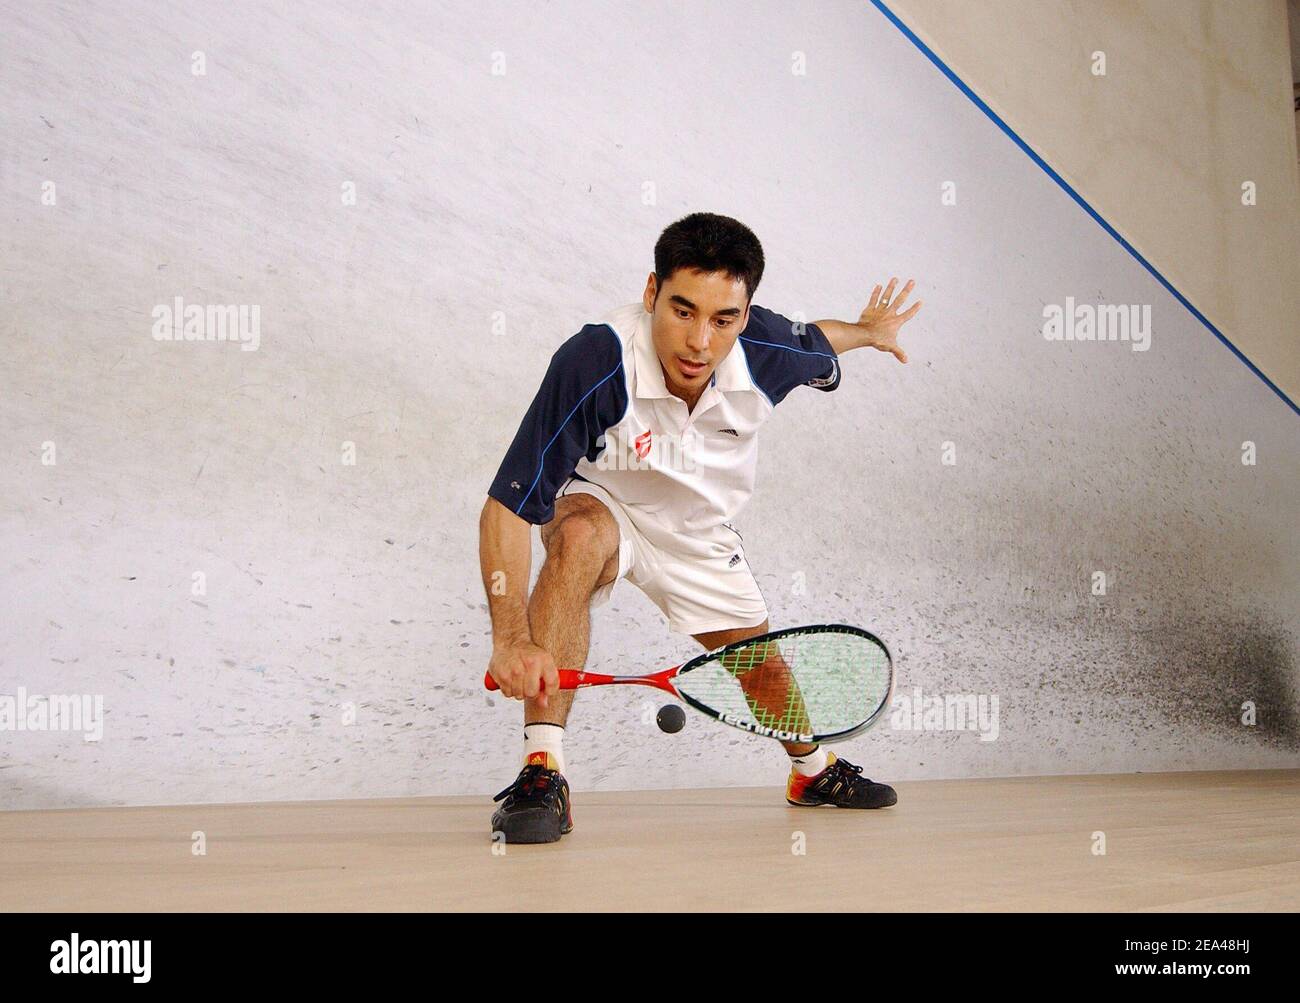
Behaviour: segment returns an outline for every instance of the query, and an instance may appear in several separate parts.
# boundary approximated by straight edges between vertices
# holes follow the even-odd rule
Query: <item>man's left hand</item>
[[[909,279],[894,299],[894,293],[898,280],[892,277],[883,291],[879,284],[874,288],[868,305],[862,312],[856,326],[863,329],[865,336],[863,347],[872,347],[880,351],[892,353],[902,364],[907,362],[907,355],[898,344],[897,340],[900,328],[919,311],[923,303],[919,300],[903,313],[902,307],[914,287],[914,281]]]

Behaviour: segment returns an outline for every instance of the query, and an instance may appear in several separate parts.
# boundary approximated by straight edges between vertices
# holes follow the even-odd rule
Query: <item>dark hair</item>
[[[733,218],[706,212],[697,212],[679,219],[666,228],[657,240],[654,251],[655,272],[659,289],[679,269],[699,269],[706,272],[723,271],[735,278],[743,280],[751,300],[763,274],[764,258],[761,245],[755,234],[746,226]]]

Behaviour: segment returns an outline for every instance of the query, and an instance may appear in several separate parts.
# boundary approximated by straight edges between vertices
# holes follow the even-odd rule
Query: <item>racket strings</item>
[[[832,734],[855,727],[874,713],[888,693],[890,679],[889,656],[873,638],[854,633],[812,629],[740,645],[703,661],[676,677],[679,691],[743,727],[754,726],[795,735]]]

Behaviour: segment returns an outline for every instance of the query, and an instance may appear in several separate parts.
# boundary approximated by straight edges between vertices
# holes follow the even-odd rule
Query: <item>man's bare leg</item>
[[[528,603],[529,630],[532,642],[550,654],[557,668],[581,668],[585,663],[590,631],[590,601],[595,589],[614,580],[618,569],[619,533],[617,523],[601,502],[588,495],[572,495],[557,499],[555,518],[542,527],[542,539],[548,553]],[[548,692],[546,707],[533,698],[525,700],[525,747],[528,763],[514,784],[496,798],[505,801],[492,817],[494,836],[511,843],[543,843],[557,841],[573,827],[567,782],[563,776],[562,734],[573,699],[573,691]]]
[[[591,495],[579,494],[557,498],[555,519],[542,527],[541,537],[548,553],[527,606],[532,640],[551,654],[558,668],[583,668],[589,648],[591,596],[598,588],[615,580],[618,567],[619,528],[610,511]],[[525,724],[542,723],[565,725],[574,697],[574,691],[550,692],[545,708],[535,699],[525,700]]]
[[[711,651],[730,644],[760,636],[770,631],[769,621],[765,620],[755,627],[738,628],[709,632],[693,635],[696,640],[707,650]],[[783,742],[781,743],[792,758],[805,756],[814,752],[819,747],[814,744]]]
[[[787,784],[787,801],[797,805],[814,805],[833,804],[839,807],[858,808],[879,808],[894,805],[898,799],[893,788],[861,776],[861,769],[842,760],[832,760],[830,754],[816,744],[781,742],[791,759],[793,772]],[[711,651],[729,644],[759,636],[770,631],[767,620],[754,627],[709,632],[693,635],[702,646]],[[829,778],[821,781],[821,786],[829,791],[808,790],[819,778]],[[827,768],[833,762],[839,774]]]

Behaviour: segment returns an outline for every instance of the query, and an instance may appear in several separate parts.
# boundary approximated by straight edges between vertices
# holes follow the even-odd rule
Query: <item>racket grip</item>
[[[580,687],[580,678],[584,675],[583,671],[571,669],[557,669],[559,677],[561,690],[572,690]],[[500,687],[488,671],[485,675],[484,682],[485,688],[490,691],[498,691]]]

